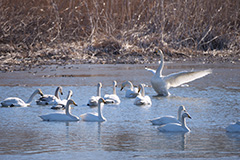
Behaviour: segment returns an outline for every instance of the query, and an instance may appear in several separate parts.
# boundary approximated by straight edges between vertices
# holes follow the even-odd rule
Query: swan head
[[[186,112],[181,115],[183,116],[181,117],[186,118],[186,117],[192,119],[190,115]]]
[[[164,55],[161,49],[154,49],[154,53],[161,56],[162,57],[164,57]]]
[[[101,97],[98,101],[99,104],[104,103],[106,103],[106,101],[102,98]]]
[[[66,99],[68,100],[72,97],[73,93],[73,92],[74,91],[70,90],[68,91],[68,95]]]
[[[73,91],[71,89],[70,91],[69,89],[68,94],[72,96],[73,95]]]
[[[117,83],[114,79],[113,84],[114,85],[112,86],[117,87]]]
[[[39,90],[38,88],[37,93],[40,94],[42,97],[43,95],[43,94],[40,88]]]
[[[100,81],[97,86],[97,87],[101,88],[102,87],[102,83]]]
[[[69,101],[68,99],[68,103],[69,105],[72,104],[75,106],[77,106],[77,105],[74,100],[70,99]]]
[[[125,86],[128,85],[129,85],[131,89],[133,86],[132,82],[130,81],[125,81],[127,82],[123,82],[121,85],[121,90],[120,88],[121,92]]]
[[[62,96],[63,94],[63,90],[61,86],[59,86],[58,88],[58,92],[59,91]]]
[[[179,111],[182,111],[186,112],[186,110],[184,106],[182,105],[180,106],[179,107]]]
[[[139,94],[140,90],[144,88],[145,84],[139,84],[138,87],[138,92]]]
[[[122,91],[124,87],[125,87],[127,83],[125,82],[124,81],[121,85],[121,87],[120,91]]]

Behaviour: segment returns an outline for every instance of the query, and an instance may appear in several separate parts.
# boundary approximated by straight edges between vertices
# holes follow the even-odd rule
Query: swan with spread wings
[[[168,91],[169,88],[173,87],[177,87],[181,85],[195,80],[203,77],[207,75],[212,73],[212,70],[210,69],[198,71],[182,71],[177,73],[173,73],[165,76],[162,75],[162,71],[164,66],[164,57],[163,53],[159,48],[158,52],[160,55],[161,59],[159,67],[155,70],[148,68],[144,68],[147,70],[153,73],[154,74],[152,78],[151,77],[151,82],[153,89],[157,92],[158,96],[169,96],[170,94]]]

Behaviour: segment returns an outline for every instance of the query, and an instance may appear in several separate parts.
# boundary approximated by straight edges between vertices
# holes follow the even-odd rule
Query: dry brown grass
[[[0,7],[0,40],[1,64],[28,64],[32,63],[36,64],[45,62],[52,63],[61,63],[70,60],[80,63],[95,63],[100,60],[100,63],[124,63],[123,56],[127,59],[132,56],[138,58],[134,60],[129,59],[129,63],[145,63],[151,61],[152,56],[152,51],[155,47],[162,48],[166,54],[166,58],[187,57],[189,59],[204,55],[208,57],[235,56],[231,59],[239,61],[240,41],[240,0],[200,0],[196,1],[188,0],[183,1],[179,0],[126,0],[122,1],[114,0],[46,0],[39,1],[35,0],[15,0],[1,1]]]

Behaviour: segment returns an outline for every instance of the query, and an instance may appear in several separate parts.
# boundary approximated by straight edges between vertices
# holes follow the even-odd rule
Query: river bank
[[[31,70],[31,68],[34,68],[49,65],[47,66],[55,65],[60,66],[76,64],[157,64],[160,58],[159,55],[155,54],[152,49],[145,53],[138,52],[133,52],[119,53],[115,54],[112,52],[107,53],[101,51],[87,52],[82,50],[78,48],[73,48],[69,46],[63,49],[50,48],[38,51],[24,56],[25,55],[15,52],[7,52],[3,53],[0,57],[0,71],[4,72],[23,71]],[[227,63],[234,64],[240,62],[240,54],[232,53],[229,51],[216,51],[202,52],[198,51],[194,52],[187,52],[163,50],[164,51],[165,61],[170,62],[174,62],[183,63],[187,62],[194,63],[208,63],[212,64],[219,63]],[[69,51],[71,48],[71,52]]]

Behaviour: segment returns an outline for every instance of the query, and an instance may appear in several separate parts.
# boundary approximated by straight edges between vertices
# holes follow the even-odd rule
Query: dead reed
[[[1,65],[15,64],[15,65],[59,63],[62,63],[68,60],[80,63],[127,63],[146,63],[150,63],[153,59],[152,50],[157,47],[163,49],[169,59],[182,57],[190,59],[203,56],[212,57],[232,57],[231,60],[239,61],[240,57],[239,53],[240,49],[240,0],[200,0],[196,1],[188,0],[183,1],[179,0],[102,0],[44,0],[40,1],[34,0],[13,0],[3,1],[0,1],[0,53]]]

